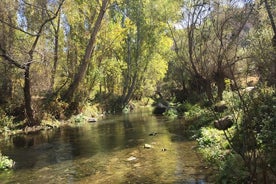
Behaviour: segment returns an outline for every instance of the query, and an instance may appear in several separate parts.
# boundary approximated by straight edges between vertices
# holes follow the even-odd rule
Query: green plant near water
[[[2,155],[0,151],[0,170],[6,170],[11,169],[14,165],[14,161],[10,159],[6,156]]]
[[[189,129],[192,130],[198,130],[202,127],[209,126],[210,124],[215,118],[211,111],[208,109],[197,104],[193,105],[188,104],[188,105],[185,106],[189,109],[188,111],[184,113],[184,117],[187,122],[191,122],[189,126]]]
[[[225,156],[228,152],[229,146],[222,132],[211,127],[204,127],[200,129],[200,135],[198,139],[197,137],[198,144],[198,148],[200,152],[203,156],[205,160],[214,166],[218,168],[220,167],[223,161]]]
[[[227,110],[219,115],[224,115],[233,114],[235,117],[234,122],[234,126],[225,132],[216,130],[210,127],[202,127],[199,136],[197,140],[199,144],[199,150],[207,161],[218,169],[218,183],[234,183],[257,182],[261,182],[268,183],[275,182],[276,156],[275,157],[276,145],[276,105],[276,97],[274,88],[260,87],[254,91],[240,93],[240,96],[233,92],[225,92],[225,100],[229,107]]]
[[[176,118],[178,115],[178,113],[176,109],[174,108],[170,108],[164,112],[163,115],[164,115],[170,118]]]

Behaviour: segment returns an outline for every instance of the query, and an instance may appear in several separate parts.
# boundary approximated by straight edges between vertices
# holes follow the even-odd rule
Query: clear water
[[[46,183],[54,184],[71,183],[90,184],[97,183],[101,184],[110,183],[150,183],[184,183],[191,184],[195,183],[202,184],[210,183],[209,178],[211,172],[204,164],[195,150],[196,143],[187,139],[185,135],[185,131],[180,120],[168,121],[162,117],[156,117],[144,112],[137,112],[132,114],[117,116],[110,116],[95,123],[88,123],[81,127],[65,127],[54,130],[46,131],[31,135],[22,135],[11,138],[1,143],[1,149],[4,154],[15,160],[16,164],[14,170],[7,172],[0,173],[0,183],[16,183],[20,184],[37,183],[41,184]],[[151,145],[151,149],[144,149],[145,144]],[[148,136],[152,132],[157,132],[157,136]]]

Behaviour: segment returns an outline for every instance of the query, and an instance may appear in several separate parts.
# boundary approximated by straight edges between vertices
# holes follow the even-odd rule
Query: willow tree
[[[182,61],[183,70],[190,79],[191,83],[188,84],[191,89],[195,89],[199,93],[205,92],[210,100],[212,100],[212,96],[211,84],[214,82],[217,88],[217,99],[221,101],[223,97],[222,95],[226,85],[224,83],[226,78],[231,78],[229,71],[231,67],[233,68],[237,62],[243,58],[236,55],[241,47],[240,42],[246,29],[248,21],[252,13],[253,7],[251,6],[241,6],[237,2],[231,1],[199,1],[185,1],[183,16],[183,25],[181,29],[175,30],[171,29],[175,42],[175,50],[177,57],[177,59]]]
[[[135,97],[139,99],[147,89],[142,87],[156,87],[156,82],[163,78],[164,74],[167,69],[167,63],[169,59],[168,54],[170,50],[172,43],[169,39],[167,34],[168,28],[166,22],[174,18],[165,11],[169,9],[169,3],[166,1],[143,1],[139,0],[131,1],[126,0],[116,6],[116,9],[122,16],[121,26],[125,29],[125,37],[120,54],[121,60],[123,60],[126,66],[122,73],[123,78],[122,81],[122,93],[120,101],[121,108],[127,105],[131,99]],[[176,5],[175,1],[170,3]],[[152,85],[147,85],[147,83],[151,83]],[[180,8],[175,6],[174,6],[174,8]],[[156,76],[156,78],[152,77]]]
[[[27,121],[27,126],[33,126],[39,123],[35,118],[35,117],[32,105],[31,84],[31,78],[30,73],[32,64],[35,62],[34,56],[35,58],[36,50],[37,46],[47,24],[56,18],[60,10],[62,5],[65,0],[60,1],[55,3],[54,4],[50,3],[45,8],[45,4],[41,5],[42,2],[47,4],[48,2],[44,1],[39,1],[36,3],[29,3],[24,1],[20,1],[18,11],[18,22],[10,22],[6,21],[2,16],[0,19],[1,25],[7,26],[15,30],[19,34],[20,43],[16,43],[19,45],[13,45],[12,49],[8,50],[0,43],[0,55],[4,61],[12,65],[16,68],[24,71],[24,84],[23,88],[24,96],[24,104]],[[20,53],[20,48],[24,48],[19,44],[22,44],[22,40],[25,41],[25,47],[28,47]],[[34,23],[31,21],[38,20]]]

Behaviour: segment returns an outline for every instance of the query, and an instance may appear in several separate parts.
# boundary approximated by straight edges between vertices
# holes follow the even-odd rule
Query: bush
[[[163,115],[164,115],[170,118],[174,118],[178,116],[178,111],[174,108],[170,108],[164,112]]]
[[[247,180],[249,176],[249,172],[244,168],[246,168],[244,164],[243,160],[240,155],[236,154],[228,154],[227,156],[226,154],[225,160],[226,161],[222,162],[221,167],[218,174],[217,183],[223,183],[232,184],[243,183]]]
[[[226,154],[229,153],[228,148],[228,144],[222,132],[216,129],[209,127],[202,127],[200,131],[200,135],[198,139],[197,140],[199,147],[198,147],[200,152],[203,156],[205,160],[209,162],[210,164],[219,168],[220,168]]]
[[[15,164],[13,160],[9,159],[7,156],[3,156],[0,152],[0,170],[6,170],[11,169],[14,165]]]

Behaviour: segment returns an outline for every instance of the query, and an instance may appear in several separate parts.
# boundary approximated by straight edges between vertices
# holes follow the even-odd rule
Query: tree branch
[[[14,29],[22,32],[30,36],[34,36],[32,37],[38,36],[38,34],[31,33],[22,29],[19,27],[13,25],[9,23],[4,21],[5,20],[0,19],[0,22],[4,24],[9,26],[10,27]]]
[[[270,20],[271,24],[274,34],[275,36],[276,34],[276,27],[273,15],[272,16],[271,8],[268,2],[268,0],[264,0],[265,6],[266,9]]]
[[[25,69],[25,65],[23,65],[19,63],[10,57],[6,52],[6,50],[4,50],[0,45],[0,51],[3,53],[0,53],[0,57],[4,58],[5,61],[7,61],[11,64],[21,69]]]

